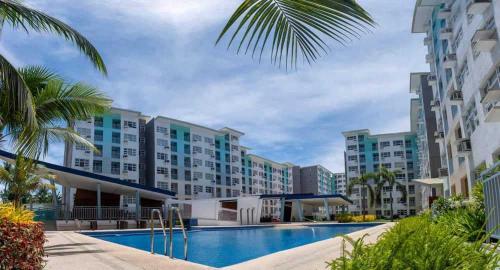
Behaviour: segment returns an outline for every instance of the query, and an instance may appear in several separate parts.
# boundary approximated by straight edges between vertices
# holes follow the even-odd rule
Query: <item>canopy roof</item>
[[[299,200],[304,203],[312,205],[316,205],[321,206],[324,204],[324,199],[326,199],[330,205],[346,205],[354,203],[344,195],[338,194],[315,195],[311,193],[304,193],[302,194],[266,194],[260,195],[260,199],[283,199],[286,201]]]

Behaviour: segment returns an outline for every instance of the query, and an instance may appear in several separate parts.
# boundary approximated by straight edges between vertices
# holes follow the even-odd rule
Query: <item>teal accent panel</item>
[[[178,173],[177,171],[178,180],[181,181],[185,179],[184,170],[191,170],[190,166],[186,168],[184,166],[184,158],[186,157],[190,157],[190,154],[186,154],[184,153],[184,149],[185,145],[190,145],[190,152],[192,151],[191,149],[190,140],[188,141],[184,141],[184,135],[186,134],[190,134],[190,128],[176,124],[170,124],[170,129],[172,130],[176,130],[177,136],[176,134],[176,139],[174,139],[177,144],[177,152],[176,152],[178,163]]]
[[[372,146],[373,143],[377,143],[378,145],[378,139],[376,138],[372,138],[367,136],[369,135],[365,135],[364,146],[365,144],[365,152],[364,150],[365,157],[366,171],[369,172],[375,172],[374,168],[373,153],[378,153],[378,151],[373,151]]]

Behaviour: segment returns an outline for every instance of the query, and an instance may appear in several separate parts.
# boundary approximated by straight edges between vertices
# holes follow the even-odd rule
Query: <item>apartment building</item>
[[[294,165],[290,163],[280,163],[252,154],[247,153],[249,149],[244,147],[241,152],[242,180],[242,185],[241,190],[243,195],[281,194],[290,194],[294,192],[294,178],[292,170]],[[278,219],[281,215],[281,206],[279,200],[264,200],[262,212],[264,216],[270,216]]]
[[[335,194],[335,186],[333,180],[333,173],[324,167],[320,165],[316,165],[312,166],[304,167],[294,166],[293,171],[293,179],[294,193],[311,193],[316,195]]]
[[[442,167],[447,168],[448,172],[445,195],[456,194],[469,195],[475,180],[475,169],[482,164],[491,165],[500,157],[500,49],[498,42],[498,29],[500,22],[500,0],[417,0],[415,9],[412,28],[412,32],[425,34],[424,43],[428,49],[426,60],[431,68],[428,78],[433,90],[433,99],[429,102],[435,114],[437,126],[436,140],[439,144]]]
[[[176,192],[179,199],[185,200],[201,198],[222,197],[239,197],[242,187],[241,182],[241,147],[238,140],[244,133],[228,128],[217,130],[182,121],[161,116],[150,119],[146,126],[147,146],[147,185]]]
[[[371,135],[368,129],[342,132],[345,138],[346,154],[346,174],[347,184],[361,175],[368,172],[377,172],[381,166],[392,170],[397,171],[396,176],[397,181],[405,186],[408,195],[405,201],[402,201],[402,192],[386,185],[383,190],[380,202],[376,201],[373,205],[369,204],[369,194],[368,190],[361,190],[361,186],[355,186],[350,198],[355,204],[349,206],[349,211],[354,214],[361,214],[362,210],[362,205],[365,205],[368,213],[380,216],[390,216],[390,195],[391,191],[394,199],[394,212],[403,216],[416,214],[419,208],[420,203],[417,203],[418,198],[415,191],[415,185],[412,180],[419,177],[419,165],[416,133],[410,132],[405,132],[385,134]],[[362,200],[362,193],[366,194],[365,201]]]
[[[344,195],[348,194],[347,193],[347,185],[346,174],[344,173],[333,173],[333,180],[332,182],[334,186],[333,191],[334,189],[334,193]]]
[[[432,88],[427,81],[430,73],[425,72],[413,73],[410,76],[410,92],[417,96],[411,99],[411,131],[416,133],[419,165],[418,168],[420,178],[426,178],[447,177],[447,168],[441,165],[441,158],[439,149],[439,145],[437,141],[444,137],[443,132],[438,131],[434,113],[429,102],[433,99],[433,93]]]
[[[94,144],[98,151],[95,152],[81,144],[66,143],[65,147],[64,162],[64,166],[121,179],[125,181],[142,184],[144,185],[146,180],[145,132],[145,125],[149,118],[138,112],[124,109],[112,108],[109,113],[92,118],[85,121],[77,121],[72,124],[75,131]],[[122,204],[135,204],[135,196],[125,196]]]

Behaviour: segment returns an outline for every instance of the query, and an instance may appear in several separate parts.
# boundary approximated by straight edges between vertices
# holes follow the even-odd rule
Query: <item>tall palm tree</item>
[[[32,160],[26,159],[20,155],[17,155],[15,166],[5,162],[4,167],[0,167],[0,183],[4,184],[4,188],[9,200],[11,200],[16,208],[21,208],[22,204],[28,200],[31,195],[31,193],[41,188],[48,188],[53,189],[54,187],[48,184],[43,183],[41,179],[52,179],[54,176],[48,175],[39,176],[35,172],[37,168],[36,163]]]
[[[391,220],[392,222],[394,215],[393,206],[394,202],[393,197],[393,192],[394,188],[399,188],[401,190],[402,196],[401,200],[406,200],[407,193],[406,190],[406,185],[402,184],[396,180],[396,174],[400,172],[398,171],[392,171],[382,166],[379,170],[378,175],[379,179],[380,179],[377,185],[377,193],[378,193],[380,197],[382,192],[383,192],[383,187],[388,184],[391,188],[390,197],[390,202]]]
[[[354,0],[244,0],[229,19],[217,39],[216,44],[227,34],[230,28],[236,27],[228,43],[228,49],[233,43],[237,43],[237,53],[244,51],[245,55],[251,51],[252,57],[257,54],[260,60],[266,47],[270,50],[271,62],[279,66],[291,67],[296,68],[299,55],[303,61],[310,64],[319,57],[327,53],[330,49],[324,39],[329,38],[343,45],[355,38],[360,38],[360,32],[366,32],[375,24],[369,13],[365,10]]]
[[[96,69],[102,73],[107,74],[106,67],[99,53],[94,47],[85,37],[65,23],[57,19],[35,9],[29,7],[16,0],[0,0],[0,31],[7,24],[16,29],[21,29],[28,33],[32,31],[40,33],[46,32],[53,33],[64,38],[72,43],[84,54],[90,59]],[[23,118],[26,127],[36,127],[35,114],[34,108],[30,106],[32,98],[30,88],[17,69],[0,53],[0,82],[2,86],[2,93],[7,102],[2,105],[4,111],[16,112],[19,118]],[[4,115],[0,115],[0,122],[5,124]]]
[[[91,149],[95,149],[93,145],[79,134],[69,127],[70,123],[79,120],[85,120],[109,109],[111,101],[98,90],[83,83],[67,83],[59,76],[42,67],[36,66],[19,69],[21,76],[28,86],[32,99],[30,106],[34,109],[37,128],[26,128],[24,118],[19,116],[15,113],[8,111],[8,106],[2,105],[9,102],[5,92],[0,87],[0,113],[4,118],[6,124],[3,129],[12,141],[15,148],[18,152],[31,158],[37,159],[41,155],[46,155],[50,144],[54,142],[64,141],[81,144]]]
[[[362,208],[363,221],[366,211],[366,206],[365,204],[366,196],[365,192],[362,192],[366,189],[368,191],[370,199],[370,201],[369,202],[371,206],[374,202],[375,194],[372,186],[370,182],[372,180],[376,178],[376,174],[370,173],[364,173],[366,174],[362,174],[357,178],[349,181],[347,188],[347,195],[351,195],[354,187],[356,186],[360,186],[361,188],[362,204],[361,202]]]

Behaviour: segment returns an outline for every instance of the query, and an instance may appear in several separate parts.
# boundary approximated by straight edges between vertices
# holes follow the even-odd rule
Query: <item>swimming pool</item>
[[[276,252],[327,239],[336,236],[368,228],[379,224],[329,224],[325,225],[297,226],[277,227],[270,226],[266,227],[207,228],[192,228],[188,233],[188,261],[215,267],[223,267],[243,262]],[[119,232],[93,232],[85,234],[93,237],[143,250],[150,251],[150,231],[137,231]],[[183,259],[183,240],[181,231],[175,231],[174,236],[174,257]],[[155,234],[155,253],[163,254],[163,235],[158,230]]]

